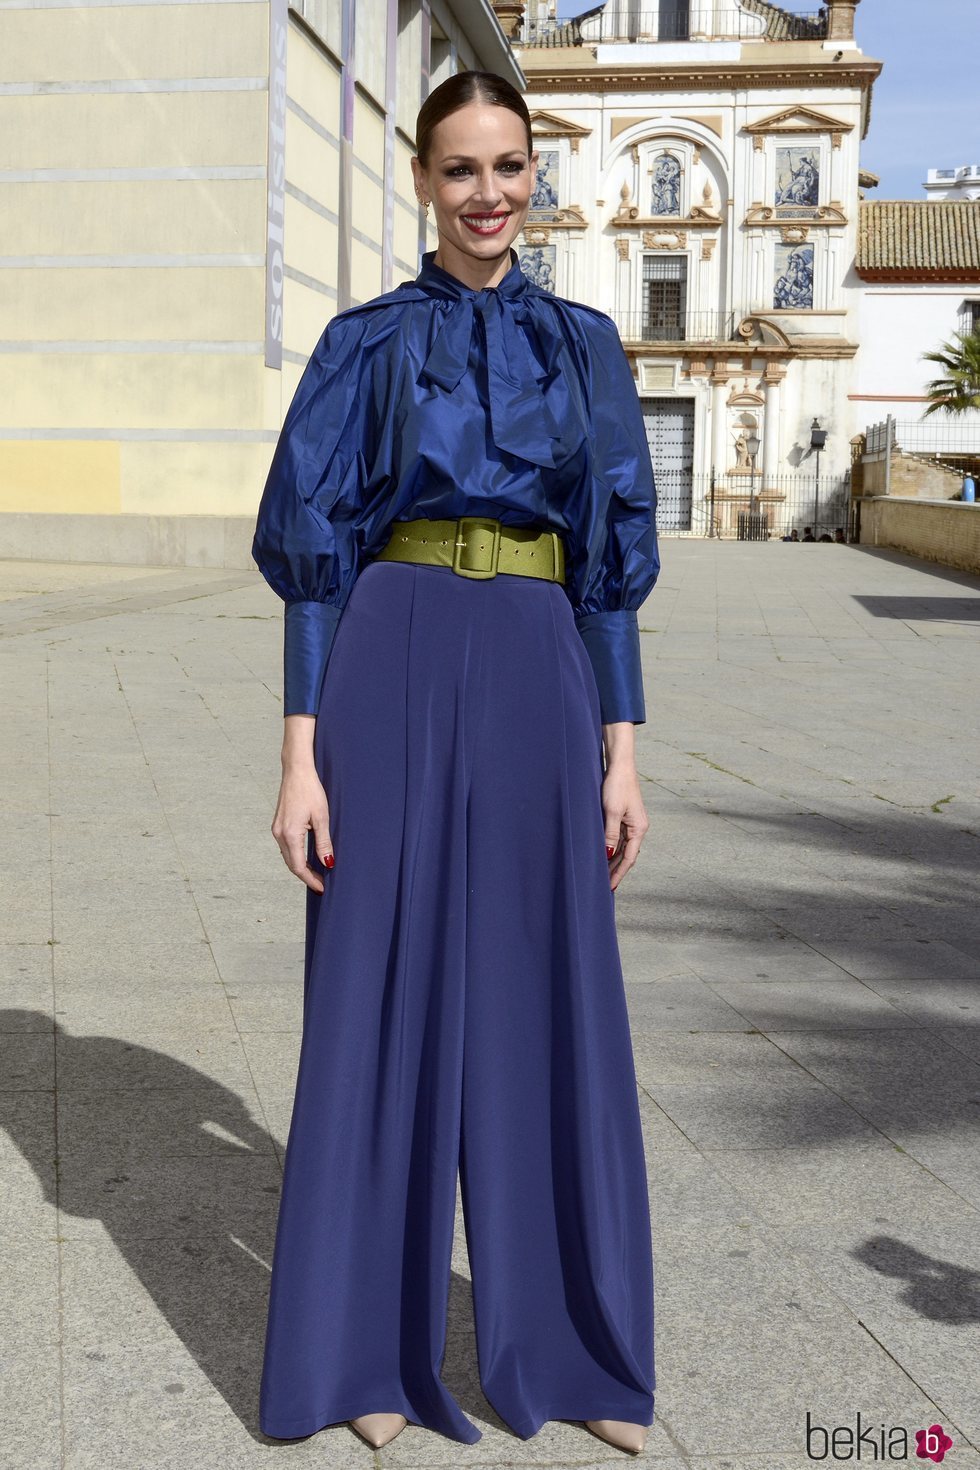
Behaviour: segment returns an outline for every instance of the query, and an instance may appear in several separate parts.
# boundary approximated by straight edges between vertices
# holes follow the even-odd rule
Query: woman
[[[526,220],[536,172],[529,117],[521,95],[494,73],[462,72],[436,88],[420,110],[413,170],[420,201],[434,204],[439,240],[415,280],[332,318],[314,351],[287,413],[259,511],[252,554],[285,606],[283,778],[272,829],[287,864],[308,887],[303,1033],[274,1254],[259,1415],[266,1434],[292,1439],[346,1419],[375,1447],[389,1442],[409,1420],[469,1444],[482,1437],[441,1381],[458,1171],[467,1240],[481,1387],[501,1418],[525,1439],[550,1418],[578,1418],[603,1439],[638,1453],[653,1417],[653,1275],[644,1155],[614,908],[614,890],[635,862],[647,825],[635,763],[634,726],[645,719],[636,612],[658,575],[653,479],[633,377],[611,319],[532,285],[511,246]]]

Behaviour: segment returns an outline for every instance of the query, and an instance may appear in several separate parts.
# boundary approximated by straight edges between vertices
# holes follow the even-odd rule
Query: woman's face
[[[537,151],[527,158],[527,133],[521,119],[506,106],[471,102],[443,119],[433,131],[428,169],[422,170],[416,158],[411,163],[422,197],[431,199],[439,238],[439,253],[450,265],[459,254],[488,264],[504,256],[509,261],[509,250],[525,222],[534,185]]]

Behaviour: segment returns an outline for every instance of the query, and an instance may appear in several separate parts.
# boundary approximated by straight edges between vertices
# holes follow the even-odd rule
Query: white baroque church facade
[[[836,0],[807,15],[761,0],[702,0],[699,11],[680,0],[642,0],[643,10],[611,0],[571,20],[558,21],[545,7],[495,6],[513,12],[515,54],[524,74],[539,160],[536,191],[519,250],[524,270],[546,288],[599,307],[614,317],[635,372],[660,492],[660,523],[664,530],[733,534],[739,514],[760,508],[779,529],[794,495],[802,494],[799,520],[816,497],[837,491],[843,506],[852,436],[864,427],[862,410],[849,401],[858,342],[859,281],[853,270],[861,185],[876,182],[859,170],[859,145],[867,130],[872,86],[882,64],[863,55],[854,37],[855,0]]]

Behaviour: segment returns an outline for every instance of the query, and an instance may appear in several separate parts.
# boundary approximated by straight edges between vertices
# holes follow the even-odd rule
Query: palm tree
[[[955,331],[953,342],[946,342],[939,351],[922,354],[923,359],[938,364],[947,375],[936,379],[927,384],[927,395],[931,401],[923,414],[923,418],[941,410],[951,415],[980,409],[980,331],[975,330],[971,332]]]

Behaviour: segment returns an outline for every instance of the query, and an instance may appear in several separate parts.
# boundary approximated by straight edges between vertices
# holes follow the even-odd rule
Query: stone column
[[[723,486],[723,477],[728,467],[729,449],[727,438],[727,425],[726,391],[728,382],[728,366],[715,365],[711,377],[712,392],[711,413],[711,459],[716,475],[716,488],[720,490]]]
[[[640,316],[633,303],[631,287],[632,267],[630,248],[630,238],[626,236],[618,236],[615,241],[618,268],[614,280],[614,294],[615,302],[613,314],[619,328],[621,338],[625,340],[636,340],[639,336],[639,328]]]
[[[779,449],[779,422],[780,386],[786,370],[783,365],[770,362],[765,371],[766,396],[763,432],[762,461],[762,493],[778,489],[778,478],[780,470]]]

